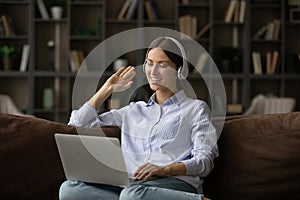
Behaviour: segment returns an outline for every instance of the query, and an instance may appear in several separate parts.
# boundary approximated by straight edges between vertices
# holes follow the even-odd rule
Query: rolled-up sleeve
[[[72,125],[73,126],[91,128],[95,127],[108,126],[121,126],[122,120],[121,114],[124,109],[126,108],[119,110],[112,110],[108,112],[102,113],[104,114],[99,115],[99,111],[95,109],[87,103],[85,103],[80,109],[72,111],[68,125]]]

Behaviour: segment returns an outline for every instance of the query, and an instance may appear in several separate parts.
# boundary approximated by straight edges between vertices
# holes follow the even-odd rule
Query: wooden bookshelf
[[[0,0],[0,15],[7,15],[12,16],[15,35],[10,36],[0,35],[0,46],[7,45],[20,49],[27,43],[31,47],[28,65],[25,72],[19,72],[20,60],[16,60],[11,70],[4,70],[3,65],[0,65],[0,93],[8,94],[16,103],[19,109],[27,113],[43,118],[66,123],[72,109],[72,91],[76,73],[70,69],[69,53],[73,50],[81,52],[86,56],[92,49],[107,38],[126,30],[142,27],[161,27],[180,31],[180,18],[186,15],[193,16],[196,20],[194,29],[198,34],[204,26],[210,25],[202,36],[194,38],[210,54],[217,65],[224,81],[228,104],[241,104],[244,112],[249,106],[252,98],[261,93],[266,94],[271,93],[281,97],[285,96],[294,97],[297,103],[296,110],[300,110],[300,96],[297,90],[300,80],[300,41],[297,36],[300,32],[300,22],[290,20],[290,11],[293,7],[289,6],[287,1],[282,0],[266,1],[245,0],[244,17],[240,20],[240,10],[237,7],[229,21],[225,19],[231,0],[190,0],[186,2],[179,0],[138,0],[134,13],[129,19],[118,19],[119,14],[126,0],[67,0],[63,10],[62,19],[52,20],[50,10],[51,0],[43,0],[50,19],[43,19],[39,9],[36,0],[28,0],[8,1]],[[199,74],[192,74],[193,66],[190,66],[191,71],[188,79],[193,86],[199,98],[209,101],[209,97],[205,88],[205,84]],[[266,39],[264,34],[257,38],[253,37],[257,31],[275,19],[280,20],[280,26],[276,37]],[[55,94],[53,110],[43,109],[43,92],[45,88],[53,88]],[[267,73],[266,66],[266,58],[267,52],[273,52],[278,50],[278,59],[275,71],[271,74]],[[144,50],[132,52],[123,55],[130,64],[140,65],[144,59]],[[252,55],[253,50],[261,54],[262,74],[254,74]],[[145,5],[147,1],[154,2],[155,18],[149,18]],[[87,78],[95,76],[91,71]],[[51,41],[56,48],[51,48]],[[108,74],[112,68],[111,65],[108,69]],[[88,14],[82,16],[83,12]],[[237,0],[240,4],[241,0]]]

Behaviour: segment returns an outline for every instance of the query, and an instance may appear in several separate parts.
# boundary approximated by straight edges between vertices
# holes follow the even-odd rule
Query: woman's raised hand
[[[131,66],[128,67],[122,67],[116,72],[107,80],[105,84],[107,87],[111,87],[113,92],[120,92],[124,91],[129,88],[130,88],[133,83],[133,78],[136,76],[135,67]]]
[[[130,88],[133,82],[133,78],[136,76],[135,67],[131,66],[127,67],[128,68],[123,67],[121,68],[110,77],[105,83],[96,93],[88,102],[91,106],[95,108],[99,108],[100,104],[101,106],[105,100],[110,96],[112,92],[119,92],[124,91],[129,88]]]

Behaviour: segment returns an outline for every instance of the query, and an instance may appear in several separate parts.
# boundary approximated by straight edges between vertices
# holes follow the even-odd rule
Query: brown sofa
[[[205,195],[213,200],[222,199],[256,200],[261,199],[267,200],[282,199],[300,199],[300,112],[284,114],[276,114],[257,116],[242,116],[226,117],[224,128],[218,142],[220,155],[215,161],[215,166],[211,174],[205,178],[204,189]],[[37,118],[0,114],[0,170],[1,176],[0,199],[52,199],[57,199],[59,186],[65,179],[53,135],[56,132],[76,134],[76,128],[69,126]],[[102,132],[99,128],[91,131],[110,136],[118,137],[120,133],[116,127],[105,127]],[[92,130],[87,129],[87,134]]]

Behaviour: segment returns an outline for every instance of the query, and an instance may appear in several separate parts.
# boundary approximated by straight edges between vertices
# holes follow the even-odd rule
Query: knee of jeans
[[[59,192],[59,199],[61,200],[65,200],[76,199],[76,189],[79,184],[80,186],[80,183],[81,182],[68,180],[64,182],[63,183],[60,187]]]
[[[119,198],[121,200],[140,200],[144,199],[144,198],[146,194],[145,191],[146,193],[147,188],[143,186],[139,185],[130,185],[132,186],[125,187],[122,191]]]

